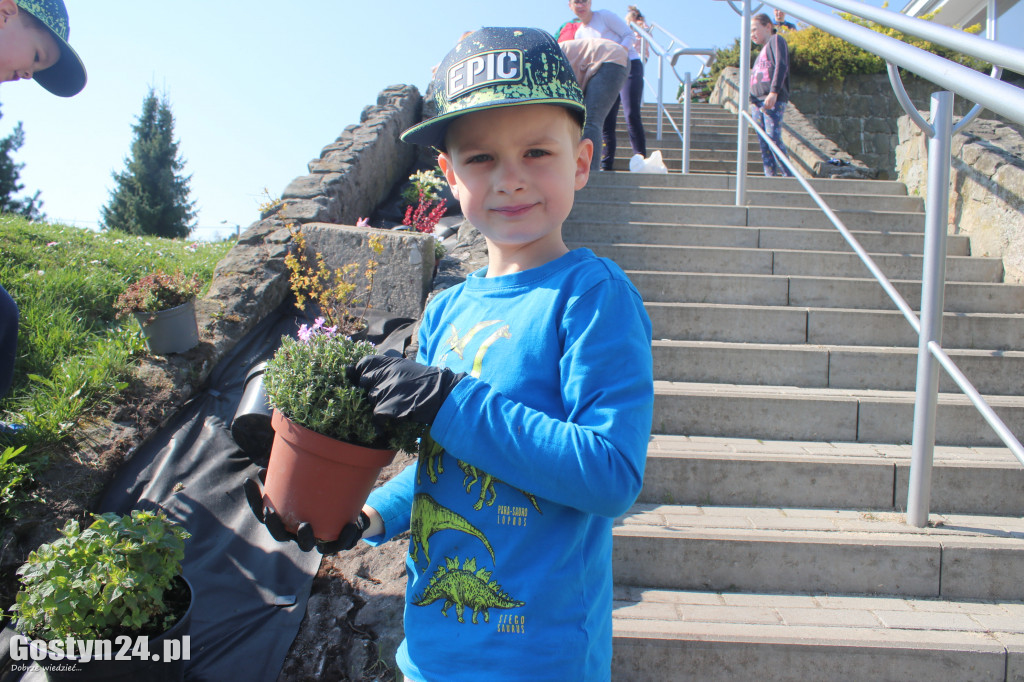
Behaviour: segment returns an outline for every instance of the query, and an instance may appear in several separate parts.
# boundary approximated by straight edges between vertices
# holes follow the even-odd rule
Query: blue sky
[[[0,136],[22,120],[27,140],[15,159],[25,165],[20,178],[28,195],[40,189],[47,219],[94,227],[113,186],[112,173],[122,170],[131,144],[132,128],[150,85],[167,95],[176,119],[176,133],[197,206],[201,239],[228,233],[255,221],[266,190],[276,198],[293,178],[307,173],[306,165],[349,124],[358,123],[360,113],[389,84],[406,83],[425,90],[432,67],[465,31],[488,25],[530,25],[553,31],[572,16],[565,1],[549,0],[416,2],[396,0],[383,4],[316,0],[288,3],[248,0],[153,2],[135,0],[66,0],[71,20],[70,42],[86,64],[90,81],[81,95],[67,99],[51,96],[34,83],[4,83],[0,89]],[[728,47],[739,33],[741,20],[726,3],[707,0],[633,0],[648,17],[692,47]],[[1024,1],[1001,20],[1000,35],[1019,48],[1024,30]],[[594,7],[624,13],[627,6],[595,0]]]

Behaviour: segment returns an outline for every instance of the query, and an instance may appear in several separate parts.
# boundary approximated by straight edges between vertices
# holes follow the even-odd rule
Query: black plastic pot
[[[263,377],[267,363],[261,362],[251,368],[246,376],[243,388],[243,394],[231,423],[231,433],[236,443],[258,465],[267,466],[274,436],[274,431],[271,425],[272,410],[268,403],[267,396],[263,386]]]
[[[92,659],[86,662],[78,662],[73,659],[45,662],[46,666],[62,665],[75,669],[63,671],[46,670],[46,678],[54,682],[183,682],[186,662],[184,655],[190,655],[191,647],[189,641],[183,639],[189,632],[194,601],[194,591],[188,580],[180,576],[190,595],[188,609],[175,625],[159,636],[148,640],[149,661],[133,656],[131,646],[123,652],[128,660],[102,660]],[[177,646],[178,660],[165,661],[165,652],[172,653]],[[122,650],[116,639],[112,643],[112,654],[116,655]],[[169,643],[165,648],[164,641]],[[170,644],[177,641],[177,645]]]

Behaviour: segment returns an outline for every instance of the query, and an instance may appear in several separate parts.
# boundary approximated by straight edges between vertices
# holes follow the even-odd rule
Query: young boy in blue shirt
[[[651,326],[640,296],[619,267],[585,249],[568,250],[560,230],[588,176],[593,147],[583,136],[584,97],[563,54],[549,33],[530,28],[484,28],[464,38],[440,64],[433,83],[438,115],[404,132],[401,139],[440,149],[439,164],[466,217],[487,240],[488,266],[434,297],[421,320],[417,361],[381,356],[364,357],[351,371],[382,417],[409,418],[431,426],[418,462],[372,493],[363,510],[370,524],[361,535],[373,545],[411,528],[404,641],[398,652],[398,664],[408,680],[586,680],[610,680],[612,633],[612,525],[632,505],[641,488],[653,406]]]
[[[62,0],[0,0],[0,82],[34,79],[47,90],[60,96],[69,97],[81,91],[86,83],[86,72],[80,59],[67,42],[69,27],[68,15]],[[4,396],[10,388],[16,356],[19,313],[17,306],[6,290],[0,285],[0,397]]]

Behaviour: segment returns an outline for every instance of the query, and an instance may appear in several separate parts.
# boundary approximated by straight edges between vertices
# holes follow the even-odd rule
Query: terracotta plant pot
[[[289,531],[294,533],[301,522],[310,523],[317,538],[324,541],[336,540],[345,525],[356,520],[382,468],[393,460],[396,451],[372,449],[333,439],[300,426],[275,409],[271,419],[275,434],[264,486],[263,503],[276,511]]]
[[[195,311],[195,300],[175,307],[153,313],[133,313],[140,325],[151,354],[160,355],[185,352],[198,345],[198,332]]]

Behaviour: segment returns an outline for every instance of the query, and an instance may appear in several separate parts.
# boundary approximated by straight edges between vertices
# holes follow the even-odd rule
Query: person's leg
[[[5,289],[0,285],[0,397],[6,395],[12,382],[16,358],[19,317],[18,307]]]
[[[591,170],[595,171],[602,165],[602,130],[603,124],[607,119],[609,111],[616,101],[620,89],[627,76],[626,68],[618,64],[608,63],[602,65],[588,81],[584,97],[587,112],[584,130],[584,137],[593,141],[594,151],[591,164]]]
[[[644,71],[643,62],[639,59],[632,59],[630,64],[628,77],[620,92],[620,98],[623,103],[624,112],[628,128],[629,137],[633,153],[647,156],[646,140],[641,117],[641,106],[644,82]]]
[[[602,136],[604,144],[603,152],[601,158],[601,168],[604,170],[612,170],[616,148],[616,140],[615,136],[619,106],[619,99],[617,96],[604,120]]]
[[[782,122],[786,106],[786,102],[778,102],[772,109],[765,113],[765,128],[772,140],[788,159],[788,153],[782,139]],[[778,157],[773,154],[773,164],[776,168],[775,174],[792,178],[792,174],[782,161]]]
[[[759,143],[765,176],[770,177],[774,176],[776,165],[775,158],[769,146],[760,135],[756,136]],[[754,104],[750,104],[750,113],[756,125],[767,130],[765,127],[767,118],[759,107]]]

